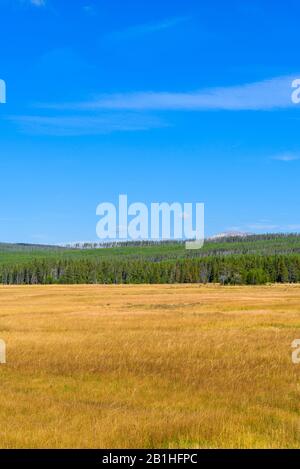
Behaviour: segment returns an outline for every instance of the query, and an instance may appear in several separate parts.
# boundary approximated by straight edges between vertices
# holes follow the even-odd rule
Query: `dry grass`
[[[182,286],[90,286],[0,287],[0,338],[6,340],[8,348],[7,365],[0,365],[0,447],[5,448],[67,448],[120,447],[208,448],[300,447],[300,366],[291,364],[291,341],[300,337],[300,286],[230,287]]]

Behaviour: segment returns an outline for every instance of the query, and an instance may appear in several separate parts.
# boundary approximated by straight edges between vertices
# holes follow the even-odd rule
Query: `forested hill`
[[[86,244],[81,248],[0,243],[0,282],[4,284],[90,283],[196,283],[217,282],[225,284],[258,284],[270,282],[300,282],[300,235],[253,235],[242,237],[227,237],[207,240],[200,251],[187,251],[183,242],[172,242],[154,243],[150,242],[128,243],[106,247],[102,245],[92,249]]]

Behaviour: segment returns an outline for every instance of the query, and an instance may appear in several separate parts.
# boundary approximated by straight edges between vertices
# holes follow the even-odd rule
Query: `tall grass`
[[[291,363],[291,341],[300,337],[300,286],[233,287],[205,286],[91,286],[0,287],[0,338],[7,342],[7,365],[0,365],[0,447],[5,448],[168,448],[295,448],[300,446],[300,367]]]

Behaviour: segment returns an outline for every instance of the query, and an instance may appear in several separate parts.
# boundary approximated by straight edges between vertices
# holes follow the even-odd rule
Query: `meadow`
[[[291,362],[291,342],[300,336],[300,284],[261,286],[177,285],[67,285],[0,286],[0,338],[7,343],[7,365],[0,365],[0,448],[296,448],[300,446],[300,366]]]

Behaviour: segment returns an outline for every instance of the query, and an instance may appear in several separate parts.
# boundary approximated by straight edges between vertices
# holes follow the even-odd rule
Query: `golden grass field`
[[[300,447],[300,366],[291,362],[291,342],[300,336],[300,286],[228,287],[188,285],[142,286],[92,286],[48,286],[0,287],[0,338],[7,342],[7,365],[0,365],[0,448],[284,448]]]

